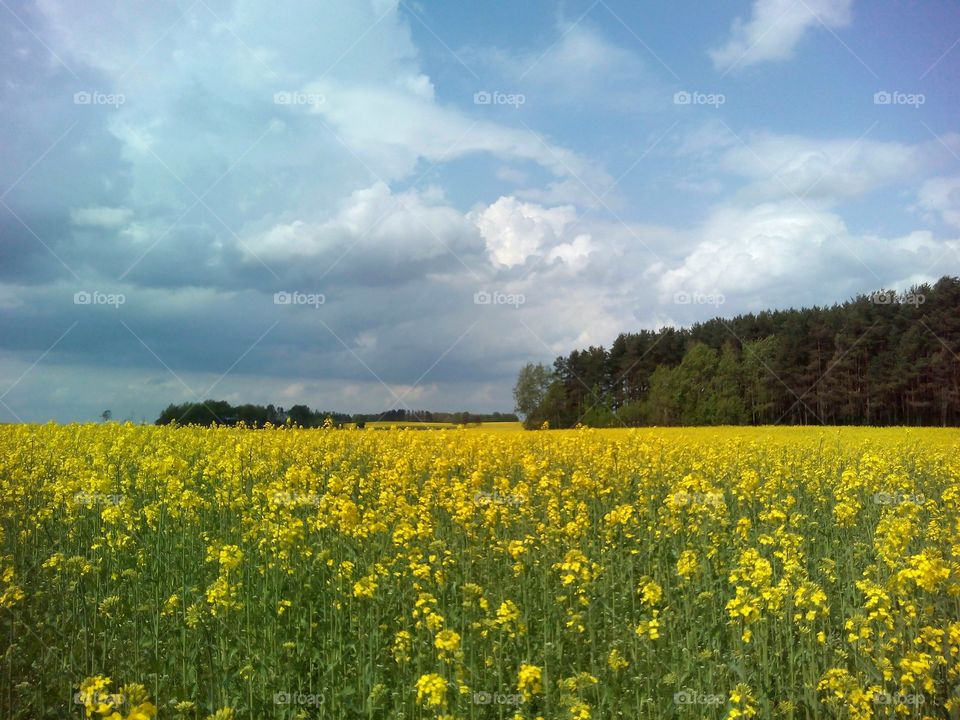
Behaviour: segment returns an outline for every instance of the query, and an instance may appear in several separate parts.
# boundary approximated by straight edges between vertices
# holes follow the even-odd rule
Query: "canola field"
[[[93,717],[113,720],[302,718],[575,720],[615,718],[944,718],[960,714],[960,431],[935,429],[734,428],[494,432],[455,430],[260,430],[51,424],[0,427],[0,717],[22,720]]]

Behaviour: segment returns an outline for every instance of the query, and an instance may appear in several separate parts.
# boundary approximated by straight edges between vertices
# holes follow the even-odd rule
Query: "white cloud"
[[[435,384],[423,385],[412,385],[403,384],[399,385],[394,385],[390,387],[393,393],[402,403],[419,402],[423,401],[437,393],[437,387]]]
[[[528,176],[523,171],[509,166],[500,166],[496,172],[496,177],[501,180],[508,183],[517,184],[526,182]]]
[[[807,31],[821,24],[833,29],[845,26],[850,23],[852,0],[754,0],[751,17],[746,21],[738,17],[732,24],[730,36],[724,45],[708,52],[716,68],[726,70],[734,66],[740,67],[767,61],[780,61],[792,57],[795,48]]]
[[[402,88],[416,96],[431,102],[435,99],[435,89],[431,80],[428,76],[422,73],[408,74],[399,76],[396,82],[397,86]]]
[[[601,174],[592,164],[575,153],[556,145],[524,128],[516,129],[484,119],[480,114],[468,115],[453,107],[441,105],[408,88],[356,83],[342,83],[326,80],[306,85],[305,91],[325,96],[326,102],[311,109],[329,123],[339,138],[376,174],[387,182],[413,173],[418,158],[433,162],[450,161],[470,154],[488,153],[507,161],[532,160],[558,177],[581,176],[592,178]]]
[[[571,268],[577,270],[581,269],[586,266],[590,254],[597,249],[590,235],[586,234],[578,234],[572,242],[558,245],[552,249],[547,256],[548,260],[559,259],[566,265]]]
[[[677,292],[694,292],[708,294],[737,292],[752,293],[775,286],[793,277],[807,278],[811,271],[809,264],[820,264],[825,243],[832,237],[847,232],[843,222],[836,216],[816,215],[801,208],[767,203],[750,209],[727,207],[717,209],[700,229],[700,242],[678,267],[664,270],[658,280],[666,302]]]
[[[521,189],[516,192],[517,197],[546,205],[567,204],[572,204],[584,207],[590,207],[598,203],[598,196],[607,204],[613,204],[617,199],[616,188],[611,188],[606,196],[604,187],[609,187],[610,183],[604,183],[604,186],[587,186],[580,178],[570,178],[562,180],[549,182],[543,187],[532,187]]]
[[[532,203],[521,202],[512,196],[501,196],[497,201],[485,208],[473,213],[472,217],[484,239],[491,260],[500,267],[510,267],[522,264],[531,256],[537,253],[544,247],[551,247],[559,242],[566,226],[576,220],[576,210],[571,206],[561,206],[550,208]]]
[[[915,278],[937,271],[941,274],[958,268],[948,257],[960,244],[955,240],[936,240],[929,231],[912,232],[900,237],[888,238],[851,233],[840,216],[830,212],[818,212],[796,202],[785,201],[766,203],[752,207],[718,206],[696,231],[699,241],[679,264],[659,263],[648,273],[657,280],[662,302],[668,303],[677,292],[719,295],[763,306],[764,299],[776,295],[782,302],[821,302],[815,298],[825,284],[833,288],[832,297],[843,298],[866,287],[906,286]]]
[[[377,345],[377,336],[371,332],[362,332],[355,337],[353,341],[354,346],[361,351],[374,351]]]
[[[125,104],[104,117],[130,173],[126,203],[135,210],[179,205],[194,192],[201,194],[229,170],[207,202],[219,213],[214,201],[235,183],[242,184],[242,200],[229,210],[242,225],[288,209],[330,211],[344,192],[379,180],[389,184],[410,178],[424,162],[442,164],[470,155],[491,154],[503,160],[535,162],[556,177],[577,175],[600,185],[606,176],[585,158],[524,128],[504,125],[498,115],[471,106],[468,111],[438,102],[432,78],[424,70],[403,12],[391,1],[378,12],[367,3],[339,0],[321,4],[297,0],[279,17],[269,3],[212,0],[189,7],[152,7],[143,15],[105,0],[92,0],[81,9],[63,0],[41,0],[47,39],[71,67],[98,71],[88,90],[125,93]],[[275,104],[275,93],[308,92],[322,99],[315,103]],[[256,167],[256,176],[276,178],[265,182],[244,174]]]
[[[528,95],[530,105],[558,104],[591,108],[601,107],[635,111],[645,106],[643,99],[650,100],[657,96],[655,75],[648,72],[643,58],[633,50],[619,46],[585,21],[577,24],[561,23],[555,27],[556,38],[553,44],[523,52],[497,48],[471,49],[467,51],[471,60],[499,78],[500,90],[507,92],[521,91]]]
[[[134,215],[133,211],[127,208],[119,208],[99,206],[93,206],[82,208],[70,208],[70,221],[74,226],[89,227],[96,227],[114,229],[127,225]]]
[[[917,194],[918,198],[918,207],[922,210],[936,215],[944,223],[954,227],[960,228],[960,175],[951,177],[938,177],[927,180],[922,184]]]
[[[329,262],[346,253],[370,256],[386,264],[404,261],[414,261],[445,254],[451,249],[462,247],[477,233],[461,213],[443,204],[435,191],[411,190],[395,195],[385,184],[378,182],[371,186],[351,193],[331,219],[316,222],[295,220],[277,224],[249,239],[245,244],[249,258],[258,257],[267,261],[295,261],[299,259],[325,259]]]
[[[285,387],[280,390],[280,396],[285,399],[290,399],[295,400],[302,399],[304,396],[307,388],[305,383],[301,382],[295,382]]]
[[[915,182],[946,164],[949,159],[943,145],[960,150],[960,133],[945,133],[940,139],[915,143],[875,140],[865,137],[818,138],[768,132],[745,133],[738,139],[726,128],[711,122],[691,132],[680,142],[677,152],[694,160],[701,171],[721,172],[746,179],[749,183],[739,190],[741,199],[760,200],[797,196],[830,204],[864,196],[881,187]]]
[[[903,180],[934,163],[943,153],[930,143],[912,144],[852,138],[822,140],[797,136],[762,133],[751,136],[746,147],[741,144],[731,147],[721,159],[726,170],[754,180],[756,184],[750,189],[762,194],[779,195],[791,191],[801,196],[833,199],[858,197],[889,183]]]

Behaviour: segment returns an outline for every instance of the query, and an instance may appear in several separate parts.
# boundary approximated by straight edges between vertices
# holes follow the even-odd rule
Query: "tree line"
[[[387,421],[409,423],[423,422],[428,423],[472,424],[486,422],[517,422],[520,418],[514,413],[503,413],[499,412],[485,413],[475,413],[467,411],[451,412],[419,410],[410,410],[399,408],[380,413],[366,414],[353,414],[353,420],[363,422]]]
[[[400,408],[378,413],[362,413],[350,414],[333,411],[313,410],[308,406],[299,404],[286,409],[269,404],[265,406],[250,404],[234,405],[222,400],[169,404],[160,414],[154,424],[236,425],[241,423],[248,427],[262,428],[268,424],[275,425],[290,424],[306,428],[322,427],[328,420],[335,426],[353,424],[362,427],[368,422],[381,421],[411,423],[415,422],[466,424],[485,422],[516,422],[519,418],[513,413],[488,413],[417,411]]]
[[[528,428],[585,425],[599,427],[658,425],[783,424],[960,425],[960,277],[943,277],[933,285],[921,284],[901,293],[883,290],[830,306],[748,313],[729,319],[717,318],[685,328],[668,327],[619,335],[609,349],[593,346],[556,358],[552,367],[530,363],[521,369],[514,391],[517,409]]]

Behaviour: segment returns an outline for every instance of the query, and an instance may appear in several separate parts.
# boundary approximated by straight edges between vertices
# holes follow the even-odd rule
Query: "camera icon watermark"
[[[675,506],[696,505],[700,505],[716,507],[722,506],[725,502],[724,495],[718,492],[694,492],[678,491],[672,495],[673,503]]]
[[[715,307],[725,304],[725,296],[721,293],[713,293],[707,294],[705,293],[680,291],[674,294],[673,299],[674,304],[683,305],[709,305]]]
[[[286,105],[301,106],[318,107],[326,104],[326,96],[320,93],[313,93],[301,91],[278,91],[273,94],[273,102],[277,105]]]
[[[673,697],[675,705],[720,705],[724,704],[726,700],[723,695],[703,693],[686,688],[675,693]]]
[[[475,305],[505,305],[512,306],[517,309],[526,302],[525,294],[519,293],[506,293],[494,290],[494,291],[482,290],[474,293],[473,300]]]
[[[473,499],[475,504],[480,506],[495,505],[509,505],[515,507],[519,507],[522,503],[522,497],[514,494],[501,495],[495,492],[491,493],[480,491],[475,494]]]
[[[498,91],[492,91],[482,90],[474,93],[473,100],[475,105],[504,105],[513,106],[516,110],[526,103],[526,98],[524,94],[520,93],[506,93]]]
[[[305,293],[297,291],[281,291],[274,294],[273,301],[275,305],[302,305],[311,306],[318,308],[325,303],[325,295],[321,293]]]
[[[922,493],[910,494],[899,492],[881,492],[874,493],[873,498],[874,503],[880,505],[894,506],[909,503],[920,505],[924,503],[926,499]]]
[[[904,105],[918,108],[925,103],[926,99],[924,94],[920,93],[907,93],[896,91],[879,91],[874,94],[872,102],[876,105]]]
[[[324,704],[325,699],[323,694],[315,693],[289,692],[276,692],[273,697],[275,705],[296,705],[317,707]]]
[[[480,705],[493,705],[518,706],[523,703],[523,697],[521,693],[509,694],[497,692],[481,691],[475,691],[472,695],[473,704]]]
[[[120,293],[106,293],[98,291],[79,291],[73,295],[73,303],[76,305],[106,305],[118,308],[126,302],[126,298],[124,294]]]
[[[125,496],[121,494],[107,494],[105,493],[80,491],[75,494],[73,499],[75,503],[89,507],[106,505],[111,506],[117,506],[123,503]]]
[[[870,302],[877,305],[891,305],[900,304],[916,306],[923,305],[926,301],[926,296],[920,293],[906,293],[899,295],[893,291],[878,291],[871,294],[869,297]]]
[[[675,105],[704,105],[718,108],[726,103],[725,95],[720,93],[705,93],[697,91],[677,91],[672,98]]]
[[[884,691],[879,691],[874,693],[872,700],[873,704],[889,705],[919,706],[925,704],[925,696],[922,694],[889,693]]]
[[[125,104],[126,98],[124,94],[118,93],[106,93],[98,91],[79,91],[73,94],[73,103],[76,105],[97,105],[110,106],[117,108]]]
[[[281,506],[319,506],[320,502],[320,496],[315,493],[276,492],[270,497],[273,504]]]
[[[105,693],[95,692],[89,693],[75,692],[73,695],[73,702],[77,705],[83,705],[87,704],[96,706],[105,705],[109,705],[115,708],[120,707],[125,701],[126,696],[122,693]]]

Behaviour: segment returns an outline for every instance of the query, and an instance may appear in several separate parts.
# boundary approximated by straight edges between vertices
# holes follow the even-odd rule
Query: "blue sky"
[[[0,5],[0,421],[87,420],[109,407],[116,417],[152,420],[166,403],[208,398],[361,411],[401,408],[508,410],[518,367],[590,344],[609,344],[618,333],[767,308],[829,303],[863,292],[960,274],[960,12],[953,3],[758,0],[716,3],[340,1],[175,0],[131,3],[3,0]]]

